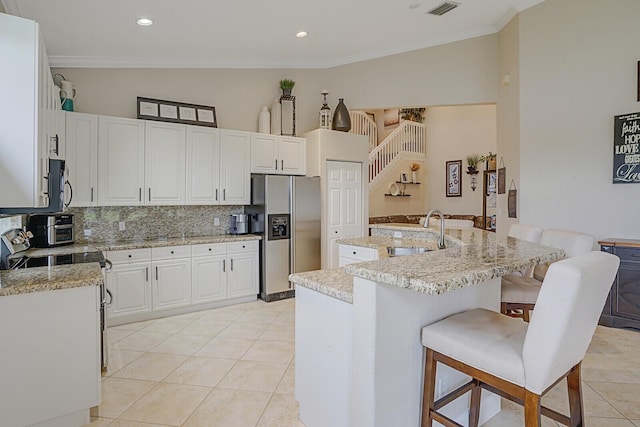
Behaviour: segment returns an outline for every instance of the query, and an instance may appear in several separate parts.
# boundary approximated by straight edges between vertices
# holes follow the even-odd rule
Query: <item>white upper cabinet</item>
[[[186,139],[186,125],[147,121],[145,132],[145,181],[146,185],[145,198],[145,203],[153,205],[180,205],[185,203],[185,161]]]
[[[144,151],[145,145],[145,132],[144,121],[134,119],[100,116],[99,121],[98,156],[98,204],[102,206],[143,205],[144,201],[143,194],[145,173],[144,169],[145,165]]]
[[[187,126],[187,147],[186,151],[187,161],[186,184],[186,197],[188,205],[208,205],[219,204],[221,196],[220,185],[220,131],[216,129],[194,126]]]
[[[254,133],[251,136],[251,173],[277,174],[294,175],[304,175],[306,171],[306,140],[301,138]]]
[[[280,173],[288,175],[305,175],[306,171],[306,139],[286,136],[281,136],[279,139],[279,151]]]
[[[75,207],[97,206],[98,156],[98,115],[69,112],[66,115],[66,141],[65,145],[66,159],[66,172],[67,178],[72,188],[72,197],[70,206]]]
[[[0,162],[0,180],[3,184],[3,190],[0,194],[0,207],[40,207],[48,205],[47,186],[49,135],[54,136],[52,115],[49,110],[54,106],[50,95],[55,92],[44,45],[37,22],[5,14],[0,14],[0,55],[2,62],[0,69],[0,79],[3,83],[3,100],[0,104],[0,151],[2,155]]]
[[[221,136],[220,185],[222,192],[221,204],[228,205],[244,205],[250,203],[250,152],[251,148],[250,133],[241,131],[221,130]]]

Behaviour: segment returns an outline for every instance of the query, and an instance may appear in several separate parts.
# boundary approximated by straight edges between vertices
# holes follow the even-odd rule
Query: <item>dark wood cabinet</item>
[[[640,241],[615,239],[608,239],[599,242],[603,251],[616,255],[620,258],[620,266],[608,297],[600,320],[600,324],[613,327],[628,327],[640,329]]]

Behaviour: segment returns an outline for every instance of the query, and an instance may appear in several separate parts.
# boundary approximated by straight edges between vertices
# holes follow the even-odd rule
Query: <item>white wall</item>
[[[423,186],[426,193],[426,211],[436,207],[444,213],[455,214],[467,214],[482,215],[482,173],[478,173],[478,188],[472,192],[470,185],[470,176],[463,172],[462,179],[462,197],[446,197],[445,172],[445,161],[462,160],[462,170],[467,171],[466,156],[473,153],[485,154],[491,152],[496,153],[496,105],[469,105],[467,106],[455,106],[433,107],[428,108],[425,121],[427,128],[427,154],[426,169],[423,173],[426,181]],[[479,169],[484,171],[484,164]]]
[[[637,62],[640,58],[638,17],[640,13],[640,2],[636,0],[618,0],[614,3],[603,0],[548,0],[520,14],[520,165],[521,175],[519,192],[521,222],[556,228],[564,228],[588,232],[599,238],[611,237],[640,238],[640,184],[612,184],[613,116],[640,110],[637,100]]]
[[[387,178],[382,180],[369,194],[369,217],[399,214],[426,214],[426,194],[425,189],[427,178],[425,168],[425,162],[419,162],[411,160],[404,160],[393,170]],[[397,197],[385,196],[385,193],[389,193],[389,186],[396,181],[400,180],[400,173],[406,173],[410,182],[411,178],[410,164],[417,163],[422,167],[417,172],[417,180],[421,184],[404,184],[406,194],[410,194],[410,197]],[[403,188],[403,184],[397,184],[401,191]]]

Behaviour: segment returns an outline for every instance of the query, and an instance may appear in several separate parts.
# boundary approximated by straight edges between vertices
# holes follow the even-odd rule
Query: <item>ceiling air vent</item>
[[[460,5],[459,3],[447,1],[437,6],[431,10],[426,13],[439,16],[445,15],[444,14],[449,12],[454,9]]]

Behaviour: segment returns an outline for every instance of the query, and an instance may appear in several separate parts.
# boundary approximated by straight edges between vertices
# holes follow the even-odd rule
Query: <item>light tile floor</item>
[[[93,420],[88,426],[133,427],[173,426],[196,427],[305,427],[297,420],[298,406],[294,396],[294,299],[268,303],[260,301],[109,328],[110,366],[102,381],[102,404],[92,412]],[[640,427],[640,332],[598,327],[583,364],[583,386],[586,427]],[[523,410],[516,405],[503,400],[503,411],[487,423],[486,427],[510,427],[523,425]],[[543,403],[566,414],[568,407],[565,384],[561,383],[544,398]],[[555,422],[545,418],[543,426],[557,426]]]

